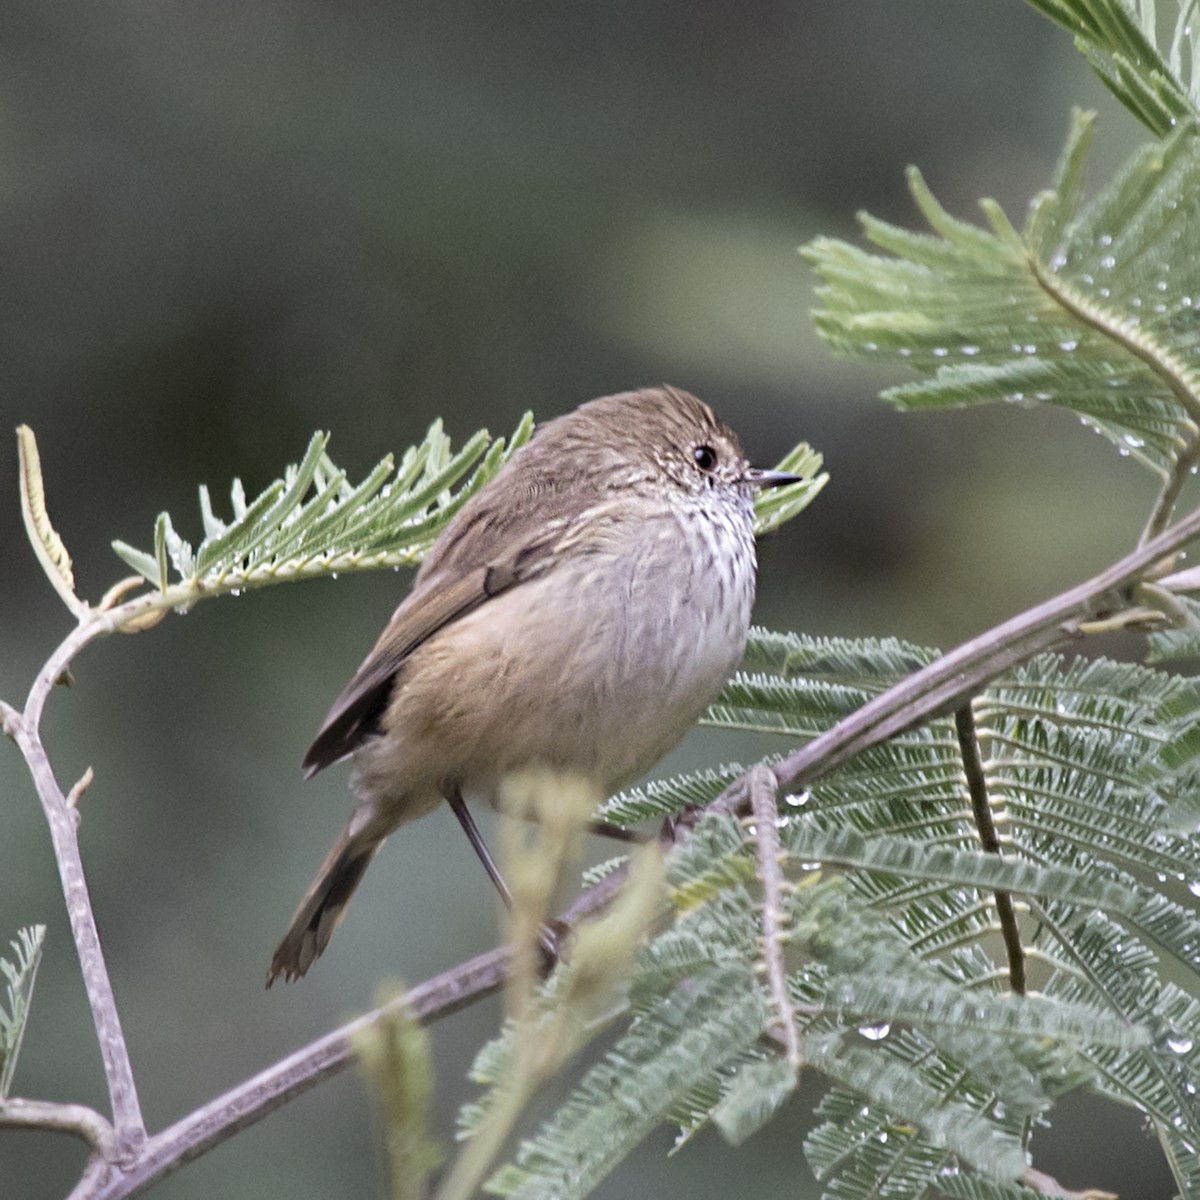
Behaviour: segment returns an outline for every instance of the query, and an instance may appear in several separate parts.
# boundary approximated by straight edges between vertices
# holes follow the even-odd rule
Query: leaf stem
[[[990,803],[986,778],[972,705],[969,701],[955,711],[955,723],[975,822],[984,851],[1001,856],[1002,850]],[[1025,996],[1027,988],[1025,955],[1011,892],[996,890],[994,894],[997,912],[1008,959],[1010,987],[1015,995]]]
[[[784,957],[783,895],[785,884],[781,862],[782,852],[779,834],[776,779],[768,767],[760,764],[751,770],[748,776],[758,857],[758,871],[763,890],[762,911],[763,953],[771,996],[775,1006],[780,1038],[785,1048],[787,1064],[798,1073],[802,1065],[800,1034],[788,986]]]

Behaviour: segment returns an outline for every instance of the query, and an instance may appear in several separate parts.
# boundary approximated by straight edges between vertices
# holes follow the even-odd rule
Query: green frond
[[[780,833],[785,850],[800,861],[817,861],[953,885],[975,887],[1060,898],[1120,913],[1135,912],[1136,904],[1119,883],[1087,873],[1056,866],[1040,866],[979,851],[966,851],[896,838],[869,840],[853,830],[819,830],[807,821],[792,819]]]
[[[1044,1200],[1043,1194],[1014,1183],[1004,1183],[979,1176],[967,1175],[957,1171],[948,1171],[938,1179],[938,1190],[949,1200]]]
[[[743,775],[745,768],[737,763],[647,783],[621,792],[604,802],[597,810],[597,819],[620,826],[630,826],[646,820],[661,819],[674,814],[691,804],[703,806],[715,799],[724,789]]]
[[[1200,1080],[1200,1052],[1195,1035],[1200,1008],[1194,998],[1156,977],[1154,958],[1140,942],[1103,915],[1048,905],[1038,915],[1072,962],[1074,970],[1054,973],[1046,988],[1047,995],[1072,1000],[1089,991],[1100,997],[1111,1011],[1132,1023],[1140,1023],[1153,1032],[1151,1044],[1131,1051],[1097,1049],[1092,1055],[1099,1089],[1122,1103],[1135,1105],[1149,1115],[1161,1137],[1181,1138],[1193,1148],[1189,1156],[1182,1145],[1167,1153],[1177,1156],[1185,1173],[1196,1169],[1195,1147],[1200,1144],[1200,1109],[1194,1099]]]
[[[5,977],[7,1002],[0,1005],[0,1102],[8,1097],[28,1017],[32,994],[44,944],[45,926],[37,925],[19,930],[17,940],[10,943],[14,954],[14,961],[0,956],[0,973]]]
[[[669,1154],[674,1155],[686,1146],[700,1129],[709,1124],[714,1110],[730,1090],[736,1086],[745,1068],[757,1064],[775,1063],[777,1059],[764,1047],[758,1044],[733,1057],[724,1069],[695,1085],[682,1095],[667,1115],[667,1121],[679,1127]]]
[[[589,1070],[576,1089],[536,1136],[522,1143],[512,1162],[489,1180],[488,1191],[525,1200],[583,1197],[698,1083],[755,1042],[762,1030],[766,1010],[750,969],[732,964],[693,978],[689,987],[675,990],[652,1010],[640,1016],[599,1063]]]
[[[1179,3],[1168,50],[1159,49],[1155,4],[1146,0],[1029,0],[1032,6],[1074,35],[1076,44],[1109,90],[1156,135],[1162,136],[1197,113],[1200,73],[1197,69],[1197,49],[1191,28],[1195,15],[1191,3]]]
[[[928,1194],[928,1189],[959,1170],[954,1154],[915,1135],[911,1126],[898,1126],[887,1113],[865,1102],[862,1096],[842,1088],[833,1088],[823,1099],[816,1112],[827,1121],[813,1129],[804,1141],[805,1154],[817,1177],[827,1184],[824,1195],[842,1200],[909,1200]]]
[[[1200,372],[1192,365],[1200,340],[1200,265],[1187,249],[1200,239],[1200,146],[1190,127],[1140,149],[1099,196],[1080,208],[1080,184],[1091,119],[1078,113],[1056,175],[1056,186],[1037,197],[1023,235],[978,228],[950,218],[936,204],[918,175],[911,178],[914,194],[937,236],[913,234],[867,217],[863,222],[866,236],[887,255],[874,255],[831,239],[818,239],[804,251],[822,276],[817,328],[838,352],[904,363],[925,377],[886,391],[885,397],[901,408],[941,407],[999,400],[1022,404],[1050,403],[1071,409],[1119,449],[1165,477],[1195,440],[1200,422]]]
[[[1147,661],[1153,663],[1200,658],[1200,601],[1184,596],[1174,596],[1186,618],[1186,624],[1178,628],[1171,628],[1151,633],[1147,638]]]
[[[924,1029],[974,1034],[987,1032],[1009,1039],[1051,1039],[1078,1047],[1104,1045],[1128,1048],[1146,1045],[1150,1037],[1143,1027],[1130,1024],[1094,1006],[1053,1002],[1041,997],[966,991],[949,979],[884,979],[875,974],[832,976],[821,1006],[848,1022],[905,1023]]]
[[[231,490],[232,519],[227,522],[216,514],[208,489],[201,487],[200,504],[204,537],[195,549],[177,533],[168,513],[159,515],[153,555],[116,542],[113,549],[130,565],[170,599],[172,608],[184,606],[202,598],[291,579],[335,575],[341,572],[412,564],[421,558],[443,526],[532,433],[532,417],[527,413],[507,443],[479,432],[455,453],[437,421],[419,446],[408,449],[395,469],[390,454],[354,486],[327,456],[328,434],[314,435],[302,460],[249,502],[236,479]]]
[[[935,1154],[939,1150],[999,1178],[1017,1178],[1025,1168],[1025,1157],[1018,1134],[1007,1131],[985,1114],[991,1106],[990,1099],[977,1107],[955,1100],[947,1101],[945,1089],[931,1085],[922,1078],[926,1071],[914,1068],[914,1055],[903,1061],[846,1044],[838,1034],[806,1038],[807,1061],[867,1101],[869,1120],[873,1108],[894,1116],[880,1124],[876,1115],[873,1142],[847,1146],[843,1138],[831,1146],[828,1139],[815,1152],[812,1140],[805,1144],[810,1163],[820,1176],[825,1174],[822,1150],[840,1152],[835,1164],[848,1157],[854,1166],[854,1174],[864,1182],[892,1178],[896,1158],[910,1156],[913,1145],[928,1142]],[[918,1183],[918,1190],[902,1193],[908,1196],[920,1195],[931,1179],[905,1180],[906,1188]],[[900,1196],[898,1191],[876,1191],[868,1194]],[[960,1078],[956,1091],[968,1091]],[[850,1173],[839,1170],[840,1182]],[[840,1195],[857,1194],[852,1190]]]
[[[768,672],[788,678],[799,676],[861,688],[867,695],[883,690],[898,680],[927,665],[937,657],[937,651],[893,639],[859,639],[816,637],[797,633],[771,631],[761,627],[752,627],[741,667],[744,672]]]
[[[803,511],[816,497],[828,481],[828,473],[821,471],[823,456],[804,443],[800,443],[788,453],[778,465],[777,469],[801,476],[798,482],[779,487],[761,490],[755,500],[755,534],[760,536],[773,531]]]
[[[766,1124],[792,1095],[797,1085],[797,1071],[782,1057],[744,1063],[738,1067],[722,1097],[712,1108],[711,1119],[728,1142],[739,1145]]]

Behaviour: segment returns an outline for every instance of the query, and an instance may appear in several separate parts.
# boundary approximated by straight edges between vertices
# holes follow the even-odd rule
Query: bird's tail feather
[[[373,858],[383,843],[383,838],[364,839],[361,834],[353,837],[344,830],[334,844],[296,910],[287,932],[276,949],[267,973],[266,984],[268,989],[279,975],[288,983],[303,976],[323,950],[344,915],[346,906]]]

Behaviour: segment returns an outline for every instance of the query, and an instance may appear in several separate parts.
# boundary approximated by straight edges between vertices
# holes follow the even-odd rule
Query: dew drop
[[[1074,339],[1068,339],[1059,343],[1059,348],[1066,352],[1072,352],[1078,347],[1078,341]]]
[[[961,352],[964,356],[971,357],[977,355],[980,351],[980,346],[968,344],[961,347]]]
[[[1111,245],[1113,240],[1112,235],[1104,234],[1098,238],[1099,245],[1107,247]]]
[[[819,870],[822,864],[818,861],[809,861],[799,863],[799,870],[811,872]]]
[[[876,1024],[860,1026],[858,1029],[859,1034],[868,1040],[877,1042],[886,1039],[890,1033],[890,1022],[881,1022]]]
[[[784,799],[786,804],[792,807],[802,807],[808,803],[811,798],[811,793],[806,790],[799,793],[785,795]]]
[[[944,347],[936,347],[931,350],[934,357],[941,358],[947,357],[949,353],[948,349]]]
[[[1192,880],[1187,885],[1188,891],[1195,896],[1200,896],[1200,880]]]
[[[1193,1039],[1185,1033],[1180,1033],[1167,1038],[1167,1047],[1173,1052],[1179,1054],[1187,1054],[1193,1047]]]
[[[1100,260],[1100,266],[1106,269],[1110,269],[1114,267],[1116,262],[1115,258],[1112,254],[1103,256]]]
[[[911,350],[906,347],[901,347],[898,352],[901,358],[907,358],[911,356]]]
[[[1025,345],[1023,348],[1023,352],[1027,355],[1036,355],[1038,349],[1035,344],[1030,343]]]

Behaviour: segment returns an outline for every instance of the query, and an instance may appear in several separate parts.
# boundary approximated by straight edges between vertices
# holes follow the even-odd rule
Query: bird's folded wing
[[[332,706],[302,763],[306,778],[354,751],[365,737],[378,730],[378,720],[389,702],[396,674],[411,653],[441,629],[487,602],[491,598],[539,573],[570,522],[560,520],[550,529],[520,530],[530,536],[512,538],[505,550],[483,563],[471,564],[462,553],[438,556],[440,560],[426,564],[435,570],[421,574],[413,591],[397,609],[382,636]]]

